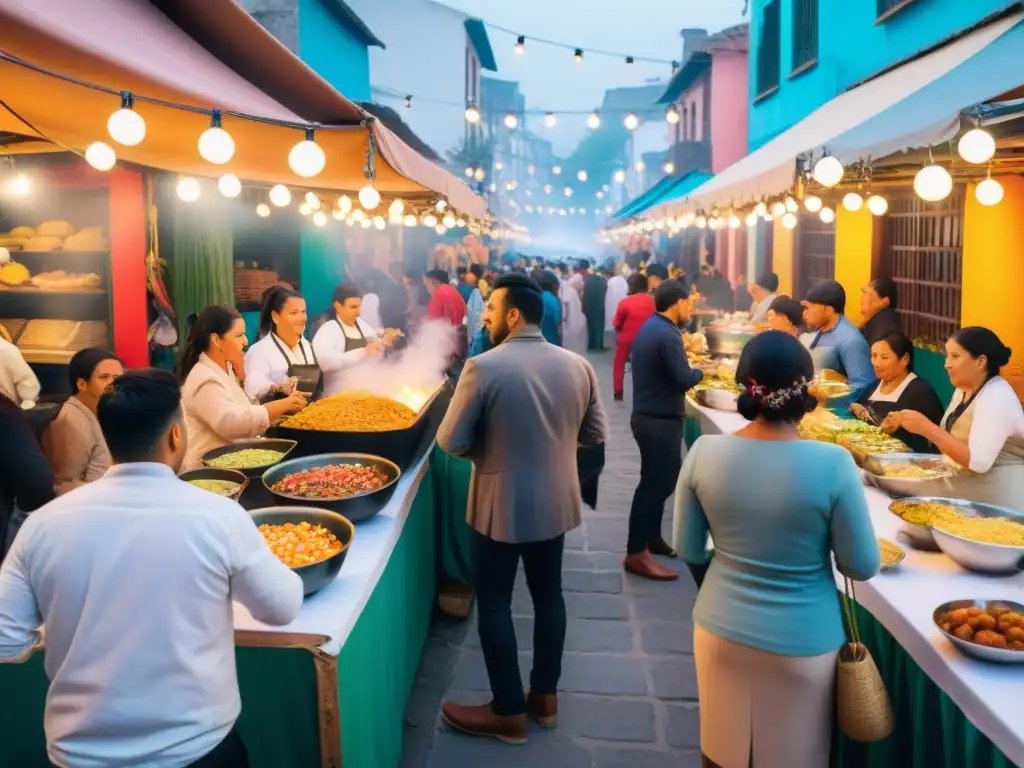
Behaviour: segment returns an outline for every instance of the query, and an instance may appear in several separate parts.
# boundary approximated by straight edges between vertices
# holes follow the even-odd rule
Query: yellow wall
[[[986,207],[978,203],[974,195],[975,184],[968,185],[964,226],[962,294],[962,326],[978,325],[990,328],[1013,350],[1013,364],[1024,365],[1024,179],[1018,176],[1002,176],[998,179],[1006,192],[1003,201],[996,206]]]
[[[849,320],[858,326],[862,324],[863,318],[860,309],[860,289],[871,280],[874,216],[864,207],[856,212],[850,212],[840,205],[837,209],[835,251],[835,280],[843,286],[847,296],[846,313]]]
[[[784,228],[777,218],[773,223],[773,239],[772,270],[779,278],[778,293],[792,296],[794,287],[794,250],[795,246],[794,231]]]

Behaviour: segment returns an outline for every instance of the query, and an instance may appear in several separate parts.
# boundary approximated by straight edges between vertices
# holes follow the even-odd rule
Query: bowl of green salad
[[[295,440],[275,438],[256,438],[245,440],[237,440],[209,451],[203,455],[202,462],[205,468],[237,470],[249,478],[260,478],[266,470],[284,460],[298,444]]]

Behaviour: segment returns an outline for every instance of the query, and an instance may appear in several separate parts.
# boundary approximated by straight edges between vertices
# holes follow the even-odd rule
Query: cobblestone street
[[[559,727],[549,732],[532,723],[527,746],[515,747],[453,732],[439,720],[441,699],[448,697],[470,704],[489,700],[488,684],[474,618],[461,623],[439,616],[434,621],[407,712],[403,764],[408,768],[500,768],[525,765],[577,768],[694,768],[700,765],[699,724],[690,617],[696,590],[682,563],[659,560],[684,572],[676,583],[652,583],[622,572],[629,504],[639,475],[639,457],[629,429],[630,393],[627,375],[626,403],[612,403],[611,378],[612,350],[588,356],[598,372],[611,429],[597,512],[585,508],[583,526],[568,535],[563,577],[569,621],[559,700]],[[532,604],[520,569],[513,605],[523,678],[528,681],[532,632]],[[669,505],[665,525],[666,539],[671,527]]]

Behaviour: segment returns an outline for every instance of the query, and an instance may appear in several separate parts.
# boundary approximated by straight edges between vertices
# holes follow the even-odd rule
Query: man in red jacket
[[[613,366],[613,400],[622,401],[624,397],[623,393],[625,365],[630,355],[633,341],[638,331],[655,312],[655,302],[652,294],[648,292],[648,277],[640,273],[634,273],[628,280],[628,295],[619,304],[613,319],[613,326],[617,332],[617,343]],[[665,268],[661,265],[650,265],[656,267]]]
[[[447,319],[451,325],[457,328],[462,327],[466,312],[466,304],[456,288],[450,285],[448,274],[445,270],[436,269],[427,272],[425,279],[426,288],[431,297],[427,309],[427,318],[432,319]]]

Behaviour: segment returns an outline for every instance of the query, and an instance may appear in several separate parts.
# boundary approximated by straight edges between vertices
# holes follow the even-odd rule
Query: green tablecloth
[[[472,585],[472,567],[471,556],[472,530],[466,522],[466,510],[472,471],[471,461],[448,455],[435,444],[430,460],[434,479],[435,497],[437,510],[439,562],[441,573],[446,580],[466,585]]]

